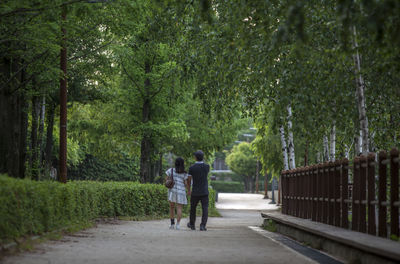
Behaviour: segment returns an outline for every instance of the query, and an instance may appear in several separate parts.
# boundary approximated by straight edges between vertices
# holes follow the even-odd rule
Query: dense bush
[[[138,161],[136,160],[125,157],[117,163],[112,163],[97,158],[91,155],[86,155],[86,156],[83,162],[76,166],[71,166],[68,170],[68,175],[69,179],[74,180],[85,180],[108,181],[139,181],[139,174]]]
[[[243,178],[241,176],[236,174],[237,173],[231,172],[212,172],[212,175],[216,177],[218,179],[216,180],[223,181],[227,180],[230,181],[239,181]]]
[[[244,191],[244,184],[240,182],[236,182],[218,181],[212,181],[211,184],[213,188],[216,192],[235,193],[243,193]]]
[[[166,216],[169,212],[169,206],[167,200],[167,190],[163,185],[151,184],[142,184],[135,182],[106,182],[84,181],[72,181],[65,184],[49,181],[36,181],[16,179],[0,175],[0,243],[24,235],[38,234],[75,224],[84,223],[100,217],[129,216],[133,217],[152,216]],[[215,192],[210,189],[210,209],[215,211]],[[188,206],[185,206],[185,211],[188,212]]]

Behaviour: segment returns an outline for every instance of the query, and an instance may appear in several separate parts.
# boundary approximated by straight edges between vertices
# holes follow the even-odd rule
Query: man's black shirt
[[[202,162],[197,162],[189,168],[189,173],[192,177],[193,182],[192,189],[192,195],[195,196],[202,196],[207,195],[209,194],[208,189],[208,181],[207,177],[210,169],[209,165]]]

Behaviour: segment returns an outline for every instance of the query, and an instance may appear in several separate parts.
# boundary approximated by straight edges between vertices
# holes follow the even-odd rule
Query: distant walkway
[[[197,231],[191,231],[186,228],[187,219],[183,219],[181,225],[183,230],[168,230],[169,220],[145,221],[116,221],[111,224],[100,224],[96,227],[65,237],[58,241],[49,241],[38,246],[36,250],[3,259],[4,264],[35,264],[50,263],[55,264],[94,263],[99,264],[165,263],[297,263],[315,263],[309,259],[254,231],[248,226],[259,226],[263,223],[259,212],[254,210],[233,210],[219,209],[223,217],[209,218],[208,231],[204,232],[198,231],[199,219],[196,224]],[[220,194],[218,207],[235,205],[237,208],[260,209],[262,203],[268,204],[268,200],[252,199],[249,197],[259,197],[252,195],[240,195]]]
[[[224,209],[247,210],[276,210],[279,208],[274,204],[270,204],[270,199],[264,199],[264,195],[260,194],[228,193],[219,193],[218,198],[217,209]]]

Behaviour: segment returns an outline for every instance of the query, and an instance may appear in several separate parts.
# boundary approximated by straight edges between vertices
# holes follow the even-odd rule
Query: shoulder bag
[[[175,183],[173,176],[173,167],[171,170],[171,175],[167,177],[165,184],[165,186],[169,189],[173,188],[173,187]]]

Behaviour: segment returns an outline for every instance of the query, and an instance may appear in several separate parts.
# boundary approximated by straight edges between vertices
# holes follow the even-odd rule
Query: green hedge
[[[150,216],[166,216],[169,212],[169,206],[167,200],[167,190],[163,185],[151,184],[142,184],[135,182],[106,182],[84,181],[74,181],[63,184],[57,182],[45,181],[40,182],[16,179],[0,175],[0,242],[5,241],[25,235],[32,235],[59,229],[71,225],[88,222],[96,218],[103,217],[129,216],[133,217]],[[210,205],[211,209],[215,208],[215,193],[210,191]]]
[[[244,184],[240,182],[235,182],[217,181],[212,181],[211,184],[214,190],[218,192],[231,193],[243,193],[244,191]]]

